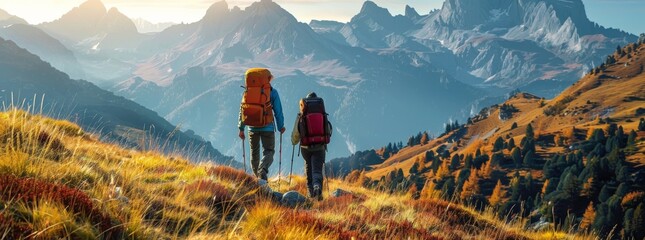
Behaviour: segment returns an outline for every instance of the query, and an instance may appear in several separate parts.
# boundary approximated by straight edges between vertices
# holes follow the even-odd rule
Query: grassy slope
[[[598,118],[610,118],[612,122],[623,126],[626,133],[637,128],[640,116],[636,116],[636,109],[645,107],[645,73],[640,73],[640,66],[645,64],[645,45],[636,50],[632,59],[626,57],[620,58],[616,55],[618,62],[610,66],[604,73],[596,75],[587,75],[552,100],[543,100],[529,94],[521,93],[509,99],[504,103],[513,105],[520,110],[510,119],[503,121],[498,118],[500,110],[498,106],[490,107],[489,116],[478,120],[466,126],[467,132],[459,142],[457,152],[466,154],[473,153],[478,149],[490,155],[495,138],[508,136],[512,137],[517,145],[524,136],[527,124],[532,123],[536,137],[544,137],[549,139],[556,135],[561,135],[575,126],[577,135],[585,134],[588,129],[608,127],[608,123],[599,123]],[[365,175],[373,179],[377,179],[400,167],[406,174],[417,157],[424,158],[426,150],[436,150],[438,146],[444,143],[450,147],[455,145],[445,140],[458,133],[454,132],[447,136],[432,141],[428,145],[407,148],[386,160],[384,164],[377,166]],[[566,97],[574,97],[557,116],[548,116],[543,113],[547,107],[555,105]],[[554,153],[563,152],[565,148],[556,146],[538,147],[536,153],[545,158]],[[641,141],[639,145],[639,152],[629,159],[645,166],[645,144]],[[519,128],[511,129],[513,123],[517,123]],[[639,138],[643,137],[645,133],[641,132]],[[505,150],[506,155],[510,154]]]
[[[331,187],[324,192],[326,200],[296,209],[285,208],[265,197],[255,179],[239,170],[211,165],[195,165],[184,159],[147,152],[126,150],[114,145],[101,142],[70,122],[51,119],[15,110],[0,113],[0,239],[27,238],[96,238],[169,239],[182,238],[205,239],[347,239],[352,237],[386,239],[400,238],[425,239],[460,239],[467,238],[490,239],[534,239],[558,233],[530,233],[519,230],[521,223],[500,223],[488,214],[481,214],[471,209],[439,200],[413,200],[409,195],[396,195],[375,191],[337,180],[329,180]],[[304,178],[296,176],[289,187],[283,180],[280,191],[295,190],[304,193],[306,184]],[[330,190],[340,187],[356,194],[337,198],[329,197]],[[271,185],[277,188],[275,180]]]

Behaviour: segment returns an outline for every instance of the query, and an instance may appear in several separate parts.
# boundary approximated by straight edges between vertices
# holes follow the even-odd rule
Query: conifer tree
[[[495,152],[499,151],[503,149],[504,141],[502,137],[499,137],[495,140],[493,148],[493,152]]]
[[[515,147],[511,152],[511,156],[516,166],[517,167],[518,167],[523,163],[523,159],[521,155],[521,150],[517,147]]]
[[[510,138],[507,145],[507,150],[511,151],[512,149],[516,147],[515,142],[513,138]]]
[[[495,208],[499,207],[500,204],[503,200],[505,198],[506,192],[503,188],[503,186],[501,182],[501,180],[498,180],[496,185],[489,199],[489,204]]]
[[[529,123],[527,126],[526,131],[526,135],[527,139],[532,140],[534,139],[535,135],[534,136],[534,131],[532,125]]]
[[[525,195],[532,196],[533,196],[534,192],[534,187],[535,183],[531,172],[529,171],[525,177],[524,186],[525,187],[523,187],[527,194]]]
[[[418,162],[415,162],[412,167],[411,167],[409,171],[410,175],[414,175],[420,172],[419,171],[420,166]]]
[[[450,168],[451,171],[453,171],[460,167],[460,159],[458,154],[454,154],[451,159]]]
[[[521,180],[519,174],[520,173],[516,171],[514,176],[511,180],[510,186],[511,194],[511,201],[519,201],[521,196]]]
[[[473,158],[472,154],[468,154],[465,158],[464,163],[465,161],[464,168],[465,168],[469,169],[473,167]]]
[[[403,170],[400,168],[398,168],[396,178],[398,183],[403,182],[403,181],[405,178],[405,176]]]
[[[461,193],[462,190],[465,182],[466,182],[470,175],[471,171],[471,169],[461,169],[458,173],[455,180],[456,184],[455,193]]]
[[[570,173],[568,173],[565,178],[564,180],[564,184],[562,188],[562,191],[569,196],[570,199],[575,199],[579,197],[581,187],[579,182],[577,178],[574,174]]]
[[[525,156],[523,160],[524,166],[529,168],[532,167],[533,163],[534,163],[533,158],[534,158],[533,154],[534,155],[533,151],[529,151]]]
[[[633,129],[628,136],[626,145],[629,146],[634,146],[636,144],[636,140],[637,134]]]
[[[444,183],[441,190],[441,194],[444,199],[451,199],[453,196],[455,187],[455,183],[454,178],[448,178]]]
[[[613,123],[607,126],[606,131],[609,137],[616,136],[616,132],[618,129],[618,128],[617,124]]]
[[[477,171],[476,169],[472,169],[470,173],[468,180],[464,183],[460,196],[461,201],[466,201],[470,199],[474,196],[480,194],[479,178],[477,175]]]
[[[407,144],[408,147],[410,147],[414,146],[414,137],[412,136],[410,137],[409,138]]]
[[[598,200],[602,202],[606,202],[611,196],[613,194],[609,188],[608,185],[603,185],[603,186],[600,191],[598,198]]]
[[[425,158],[425,163],[428,163],[434,160],[435,156],[435,155],[434,151],[430,150],[431,151],[426,151]]]
[[[421,142],[422,134],[420,131],[414,138],[414,145],[419,145]]]
[[[645,237],[645,225],[645,205],[644,203],[640,203],[634,211],[632,226],[634,239],[644,239]]]

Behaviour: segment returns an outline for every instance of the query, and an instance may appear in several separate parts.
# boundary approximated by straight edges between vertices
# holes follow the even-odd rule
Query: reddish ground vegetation
[[[152,172],[160,174],[171,172],[173,172],[177,170],[173,167],[167,166],[158,166],[152,170]]]
[[[30,239],[29,236],[33,233],[33,229],[29,225],[22,223],[17,223],[13,218],[4,216],[3,214],[0,214],[0,236],[4,236],[10,239]]]
[[[325,221],[321,219],[316,218],[312,212],[300,211],[291,211],[283,217],[286,222],[298,223],[303,226],[314,229],[319,232],[334,234],[336,239],[352,239],[362,234],[356,230],[346,230],[343,225],[339,224],[330,224]],[[276,234],[279,230],[276,227]]]
[[[353,194],[343,195],[345,196],[326,198],[324,201],[320,202],[318,206],[316,208],[320,210],[321,211],[326,211],[331,210],[338,209],[342,208],[343,209],[347,206],[352,203],[357,203],[357,204],[361,203],[365,201],[364,197],[352,195]]]
[[[234,203],[233,197],[225,187],[211,180],[200,180],[186,186],[186,191],[191,192],[207,192],[212,196],[207,199],[208,204],[213,210],[222,211],[227,209],[231,209],[235,204]]]
[[[223,179],[238,183],[242,186],[246,187],[250,189],[258,188],[259,187],[257,179],[249,175],[243,171],[229,167],[223,166],[215,166],[207,170],[209,175],[214,175],[222,179]]]
[[[378,211],[373,211],[365,207],[363,207],[347,215],[341,222],[331,223],[323,219],[317,218],[315,212],[302,210],[298,211],[289,211],[285,217],[285,221],[312,228],[322,233],[337,234],[332,237],[339,239],[400,239],[403,235],[414,239],[440,239],[426,229],[419,229],[414,227],[413,223],[406,221],[397,221],[391,218],[393,216],[391,209],[385,208]],[[338,207],[341,206],[346,206],[351,203],[358,203],[365,200],[357,196],[347,195],[336,198],[331,198],[322,202],[316,207],[318,211],[327,212],[332,212],[337,211],[344,212],[347,210]],[[377,225],[385,226],[382,228],[373,229]]]
[[[123,230],[118,224],[113,224],[112,220],[108,215],[103,213],[93,205],[91,198],[86,194],[79,190],[62,185],[53,184],[30,178],[20,178],[9,175],[0,175],[0,189],[3,189],[0,193],[0,200],[5,201],[19,201],[34,205],[39,200],[46,199],[63,204],[65,206],[74,213],[77,213],[87,217],[102,231],[104,239],[118,239],[122,236]]]
[[[454,226],[462,226],[467,232],[476,233],[492,229],[497,229],[498,227],[484,219],[478,219],[470,213],[458,206],[444,201],[436,200],[421,200],[417,201],[414,201],[415,209],[428,213],[435,216],[441,216],[441,219],[446,222],[447,225]],[[502,239],[526,239],[528,238],[509,232],[501,232],[499,236]],[[502,229],[497,231],[503,231]]]

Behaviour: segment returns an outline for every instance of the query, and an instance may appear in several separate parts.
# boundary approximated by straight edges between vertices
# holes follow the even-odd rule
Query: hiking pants
[[[323,169],[325,161],[325,152],[324,148],[317,150],[310,150],[306,148],[301,148],[302,155],[305,161],[305,168],[307,179],[307,184],[310,196],[314,195],[313,194],[313,185],[319,185],[321,190],[323,189]]]
[[[272,131],[262,131],[256,132],[250,131],[249,135],[251,154],[251,158],[250,160],[253,172],[257,177],[261,177],[263,173],[265,177],[269,172],[268,170],[272,163],[275,151],[275,133]],[[260,162],[260,141],[263,149],[263,156]]]

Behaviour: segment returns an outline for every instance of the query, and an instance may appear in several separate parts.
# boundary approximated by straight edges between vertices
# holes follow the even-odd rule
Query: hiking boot
[[[312,197],[319,201],[321,201],[323,198],[322,194],[322,190],[320,186],[321,185],[314,185],[313,190],[313,195]]]
[[[258,177],[260,179],[267,181],[267,174],[265,170],[262,169],[258,171],[256,175],[256,177]]]

